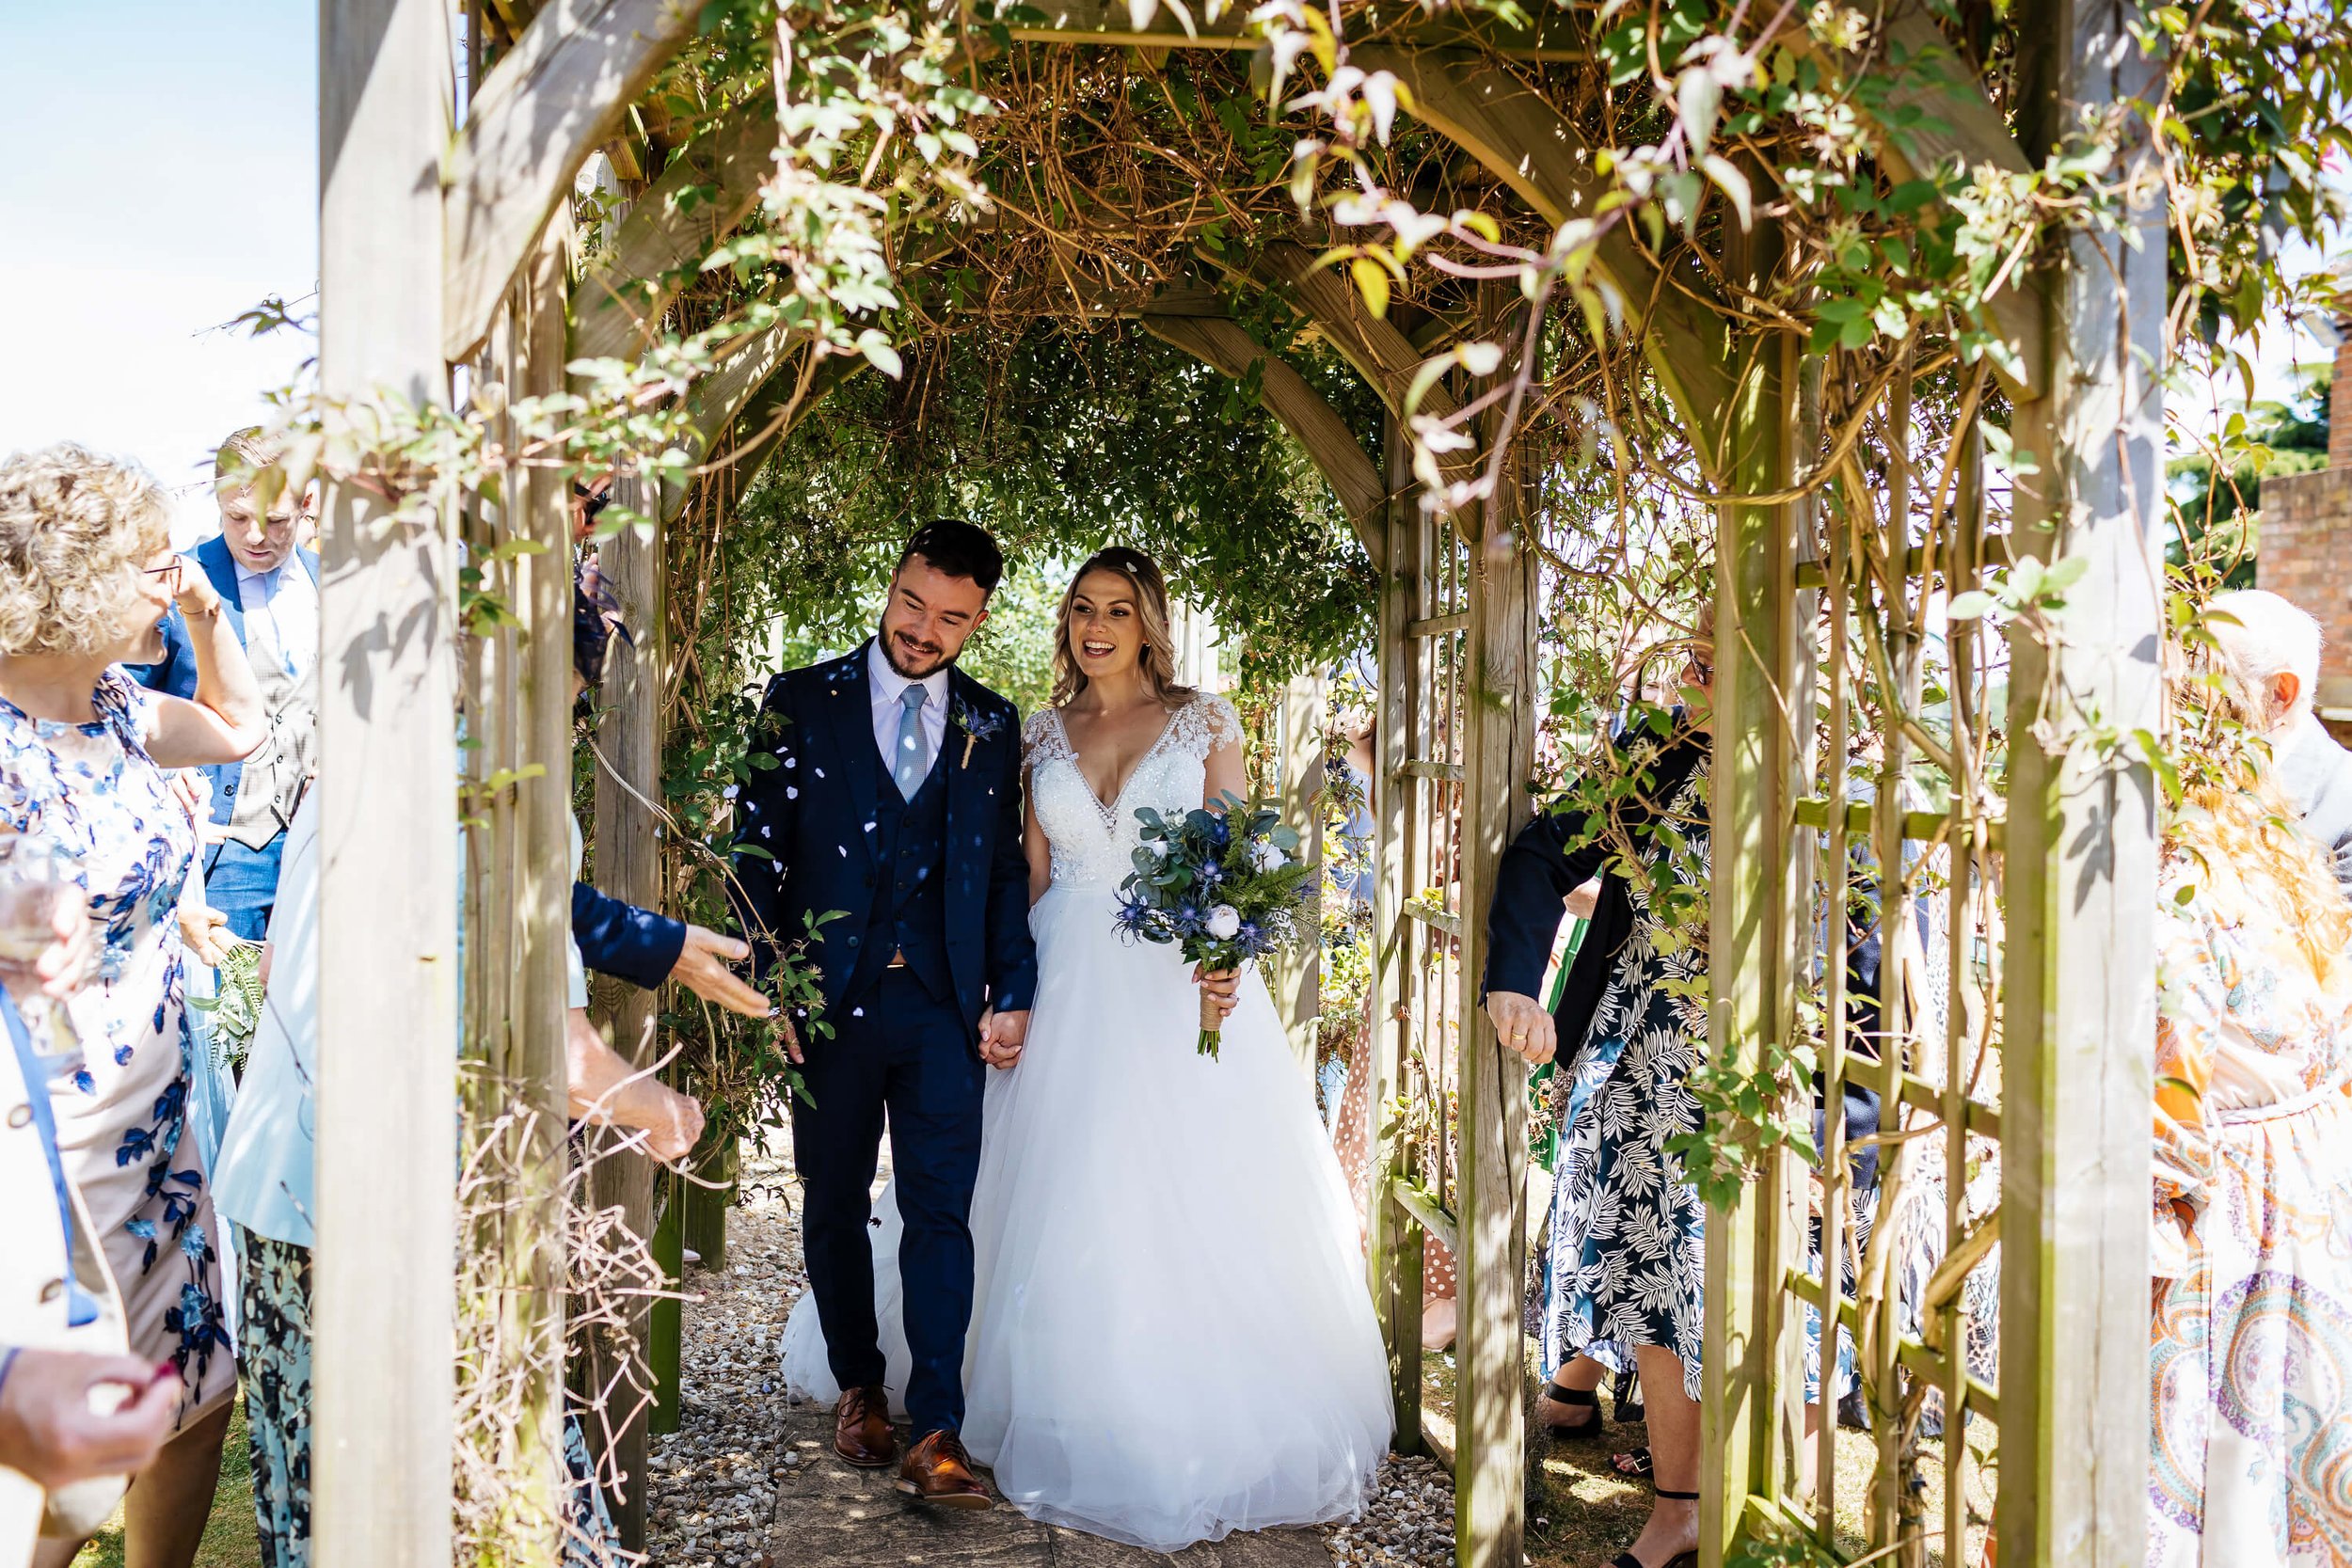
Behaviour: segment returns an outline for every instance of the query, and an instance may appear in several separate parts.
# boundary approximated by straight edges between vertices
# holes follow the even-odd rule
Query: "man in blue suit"
[[[297,543],[305,510],[301,498],[283,490],[263,506],[259,490],[245,481],[279,455],[270,438],[258,426],[230,435],[215,454],[215,479],[222,531],[189,553],[221,597],[223,609],[249,660],[269,713],[269,736],[246,761],[204,769],[212,789],[213,839],[203,863],[206,898],[239,938],[262,940],[275,900],[285,833],[314,767],[320,615],[318,556]],[[129,670],[144,685],[183,697],[193,695],[196,674],[186,628],[175,608],[164,622],[165,657],[155,664]]]
[[[946,519],[923,526],[904,546],[876,637],[845,657],[779,674],[766,691],[759,748],[774,760],[744,791],[737,868],[746,929],[765,968],[778,945],[804,937],[819,974],[828,1037],[787,1037],[809,1093],[792,1103],[795,1162],[804,1185],[804,1254],[834,1373],[841,1388],[834,1446],[850,1464],[881,1467],[896,1460],[875,1307],[868,1202],[886,1112],[903,1233],[899,1260],[912,1369],[904,1397],[914,1440],[899,1468],[899,1491],[949,1508],[990,1506],[958,1435],[963,1415],[961,1368],[975,1280],[969,1211],[978,1164],[985,1066],[1018,1056],[1036,977],[1022,835],[1020,723],[1015,706],[954,668],[966,639],[982,625],[1003,562],[993,540],[973,524]]]

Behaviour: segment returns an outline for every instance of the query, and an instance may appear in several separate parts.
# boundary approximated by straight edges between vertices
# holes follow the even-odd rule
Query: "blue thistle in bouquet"
[[[1141,842],[1132,857],[1135,869],[1120,884],[1117,927],[1126,937],[1178,946],[1184,957],[1212,973],[1233,971],[1317,936],[1316,922],[1309,907],[1315,871],[1299,858],[1299,838],[1272,807],[1224,794],[1217,809],[1204,808],[1171,816],[1150,807],[1136,811]],[[1202,995],[1198,1052],[1215,1058],[1223,1019],[1206,994]]]

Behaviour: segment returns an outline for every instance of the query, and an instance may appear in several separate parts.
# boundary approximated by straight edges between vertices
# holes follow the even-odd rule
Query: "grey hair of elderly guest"
[[[2258,718],[2265,731],[2277,731],[2311,709],[2315,702],[2323,638],[2317,619],[2277,594],[2256,589],[2217,594],[2209,603],[2207,626],[2216,640],[2223,667],[2245,711]]]

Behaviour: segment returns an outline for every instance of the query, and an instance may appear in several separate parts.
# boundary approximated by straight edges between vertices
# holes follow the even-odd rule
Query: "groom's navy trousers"
[[[913,1433],[960,1429],[963,1418],[962,1359],[973,1297],[974,1254],[968,1218],[980,1151],[984,1074],[969,1028],[953,1003],[935,999],[908,967],[886,970],[876,988],[832,1015],[834,1037],[811,1042],[802,1069],[814,1107],[794,1099],[794,1157],[803,1183],[805,1260],[827,1341],[831,1370],[841,1387],[881,1386],[885,1379],[875,1312],[869,1196],[886,1112],[902,1234],[898,1257],[905,1326],[913,1360],[904,1400]]]

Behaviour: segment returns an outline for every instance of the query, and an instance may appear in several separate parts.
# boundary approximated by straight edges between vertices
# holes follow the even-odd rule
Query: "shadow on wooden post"
[[[1528,816],[1535,727],[1536,557],[1528,545],[1525,497],[1519,467],[1506,455],[1495,494],[1484,503],[1472,562],[1465,692],[1458,974],[1460,1143],[1456,1560],[1462,1568],[1518,1568],[1524,1558],[1526,1402],[1521,1297],[1526,1270],[1527,1065],[1503,1048],[1480,1006],[1487,911],[1502,853]],[[1523,307],[1505,307],[1517,293],[1490,281],[1481,285],[1481,319],[1488,332],[1516,344],[1524,327]],[[1480,450],[1490,452],[1499,435],[1500,407],[1486,417]],[[1513,356],[1506,355],[1502,376],[1513,374]]]
[[[1396,1182],[1413,1178],[1418,1165],[1401,1135],[1383,1138],[1390,1108],[1401,1093],[1410,1026],[1409,990],[1419,980],[1411,955],[1418,931],[1403,909],[1408,891],[1411,781],[1405,774],[1415,696],[1407,626],[1415,601],[1419,531],[1428,526],[1419,511],[1400,418],[1391,413],[1383,419],[1384,478],[1390,493],[1384,508],[1385,562],[1378,606],[1378,680],[1372,807],[1375,817],[1374,983],[1370,1002],[1370,1116],[1373,1145],[1368,1174],[1367,1220],[1371,1291],[1388,1346],[1397,1451],[1413,1454],[1422,1449],[1423,1230],[1392,1196]]]
[[[313,1539],[317,1560],[342,1568],[408,1568],[451,1560],[455,1139],[457,841],[449,817],[456,778],[454,558],[448,517],[394,524],[379,500],[357,485],[329,485],[323,511],[322,650],[318,721],[322,813],[319,1034],[336,1044],[319,1058],[314,1273]],[[321,13],[319,383],[330,400],[386,393],[418,405],[448,404],[449,383],[442,354],[440,161],[452,138],[453,58],[446,7],[434,0],[326,0]]]
[[[602,756],[596,782],[596,880],[601,892],[643,907],[662,906],[657,818],[644,801],[659,799],[661,673],[665,667],[661,529],[656,524],[650,540],[628,529],[605,543],[599,554],[604,577],[618,599],[635,645],[614,640],[599,698],[603,710],[596,741]],[[605,1435],[619,1479],[617,1492],[607,1499],[624,1544],[636,1551],[644,1544],[648,1465],[646,1413],[610,1422]],[[658,1055],[658,995],[614,980],[599,980],[595,990],[595,1018],[617,1052],[642,1068]],[[608,1156],[597,1163],[591,1175],[592,1200],[597,1207],[620,1207],[630,1233],[651,1240],[655,1233],[655,1170],[648,1158],[634,1152]],[[622,478],[612,487],[617,504],[648,515],[659,500],[635,478]],[[641,1307],[637,1327],[640,1345],[648,1343],[651,1313]],[[598,1386],[612,1384],[609,1369],[598,1367]],[[666,1268],[675,1267],[675,1238]]]

